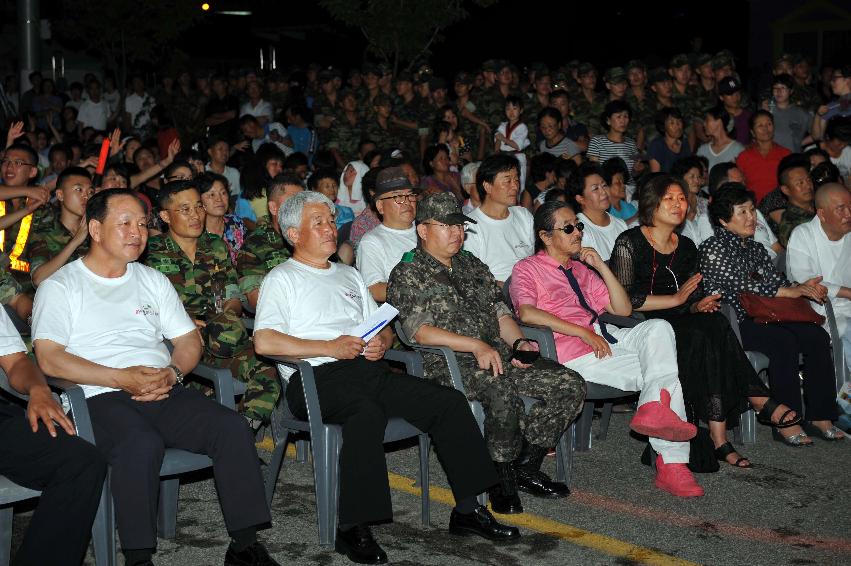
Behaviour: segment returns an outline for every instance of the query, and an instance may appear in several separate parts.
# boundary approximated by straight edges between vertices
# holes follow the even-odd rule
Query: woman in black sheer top
[[[783,426],[799,418],[794,412],[770,399],[768,390],[756,375],[726,318],[718,312],[720,295],[706,295],[701,285],[702,276],[698,271],[698,253],[693,241],[674,232],[685,220],[688,205],[682,181],[670,175],[659,175],[649,180],[642,189],[639,201],[640,226],[626,231],[618,237],[612,253],[611,268],[629,294],[634,309],[649,318],[663,318],[671,324],[676,335],[679,372],[686,404],[693,418],[707,421],[718,458],[738,467],[751,467],[750,462],[735,451],[727,439],[727,420],[735,421],[747,407],[748,400],[760,413],[760,422]]]

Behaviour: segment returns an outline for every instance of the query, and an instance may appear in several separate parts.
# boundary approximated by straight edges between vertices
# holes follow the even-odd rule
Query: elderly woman
[[[737,467],[751,467],[751,463],[737,452],[727,440],[726,420],[737,418],[747,407],[747,400],[760,412],[759,418],[762,423],[785,427],[800,421],[794,411],[770,399],[765,385],[759,380],[725,317],[718,312],[720,295],[706,295],[700,287],[702,276],[698,271],[698,253],[693,241],[675,232],[685,219],[688,203],[681,179],[667,175],[661,175],[651,179],[642,189],[639,204],[640,226],[626,231],[618,237],[612,253],[611,268],[628,293],[633,308],[649,318],[661,318],[670,322],[676,337],[677,359],[685,403],[693,418],[707,421],[717,457]]]
[[[205,231],[222,237],[227,245],[230,258],[234,265],[245,238],[247,229],[241,218],[233,214],[228,214],[229,200],[229,184],[226,177],[212,172],[204,172],[195,179],[206,212]]]
[[[709,209],[716,233],[700,247],[700,266],[706,287],[721,296],[723,302],[733,306],[739,320],[744,349],[763,352],[770,360],[769,372],[772,394],[780,402],[790,407],[798,414],[805,413],[814,433],[828,440],[840,440],[846,435],[832,424],[837,417],[834,367],[831,359],[829,335],[816,323],[792,322],[757,324],[748,315],[739,298],[740,293],[750,293],[767,297],[804,297],[821,303],[826,298],[827,290],[820,283],[822,277],[816,277],[802,283],[791,282],[782,274],[776,271],[764,247],[754,240],[756,220],[753,194],[741,187],[726,189],[715,197]],[[808,445],[813,442],[799,426],[787,427],[788,433],[775,437],[792,446]],[[803,354],[803,387],[806,404],[802,403],[798,364],[799,354]]]

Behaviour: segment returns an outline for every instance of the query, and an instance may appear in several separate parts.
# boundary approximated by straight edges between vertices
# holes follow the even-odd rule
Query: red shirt
[[[736,159],[736,165],[744,173],[746,186],[756,194],[757,204],[766,195],[778,186],[777,168],[781,159],[790,154],[790,150],[775,143],[765,157],[759,151],[756,145],[752,145],[738,155]]]

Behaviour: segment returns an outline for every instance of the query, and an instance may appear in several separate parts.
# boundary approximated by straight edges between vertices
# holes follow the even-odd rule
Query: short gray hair
[[[304,191],[292,196],[283,203],[278,212],[278,220],[281,230],[282,235],[291,246],[293,243],[288,236],[288,230],[291,228],[298,228],[301,224],[304,207],[309,204],[324,204],[328,206],[332,214],[335,214],[335,204],[323,194],[315,191]]]

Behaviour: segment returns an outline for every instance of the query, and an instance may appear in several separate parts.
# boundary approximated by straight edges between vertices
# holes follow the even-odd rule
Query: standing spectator
[[[44,129],[49,128],[51,124],[55,127],[59,125],[60,115],[64,115],[62,98],[57,95],[55,91],[55,83],[50,79],[45,79],[40,84],[40,89],[37,95],[34,96],[29,104],[31,112],[36,117],[36,127]],[[69,107],[76,112],[77,108]],[[74,130],[75,134],[78,130],[75,126]]]
[[[240,117],[246,115],[250,115],[255,117],[260,125],[265,126],[274,120],[274,109],[270,103],[262,98],[262,87],[258,81],[253,81],[248,84],[246,92],[248,99],[240,108]]]
[[[237,139],[239,102],[236,97],[228,93],[228,81],[223,75],[214,75],[211,79],[211,96],[205,107],[205,124],[208,128],[208,135],[220,137],[232,143]]]
[[[704,111],[704,130],[709,140],[698,148],[697,155],[706,158],[708,162],[708,168],[711,172],[718,163],[735,163],[738,156],[746,148],[736,140],[736,128],[732,118],[722,106],[719,105]]]
[[[750,117],[749,126],[754,142],[736,158],[737,167],[745,174],[745,184],[755,195],[758,202],[778,185],[777,174],[778,166],[782,158],[790,154],[789,150],[777,144],[774,140],[774,122],[772,114],[764,110],[759,110]]]
[[[802,142],[810,130],[810,125],[813,121],[812,114],[797,104],[793,104],[791,99],[794,87],[794,81],[789,75],[781,74],[773,77],[772,84],[772,99],[763,103],[763,109],[771,112],[774,118],[775,130],[775,139],[777,143],[794,153],[801,152]]]
[[[28,76],[30,87],[29,89],[21,94],[19,108],[19,112],[21,116],[26,116],[33,111],[33,100],[42,93],[43,77],[39,71],[33,71]]]
[[[517,159],[519,167],[521,191],[526,185],[526,176],[527,164],[525,150],[530,145],[529,130],[521,120],[524,108],[522,98],[512,95],[506,98],[505,114],[507,121],[501,122],[494,137],[495,150],[512,155]]]
[[[108,122],[115,118],[110,111],[109,103],[101,97],[101,83],[94,79],[88,83],[87,88],[88,98],[81,103],[78,113],[78,120],[83,128],[88,127],[92,127],[97,131],[102,132],[106,130]]]
[[[662,172],[669,173],[676,160],[692,155],[686,138],[683,134],[684,130],[684,122],[683,115],[676,106],[671,108],[664,108],[657,112],[655,120],[655,128],[660,135],[651,142],[648,147],[648,153],[650,157],[650,172]]]
[[[125,99],[125,120],[128,125],[127,130],[132,132],[141,138],[146,139],[151,133],[151,113],[156,103],[153,97],[146,92],[143,78],[139,75],[136,75],[131,78],[131,87],[132,91]]]

